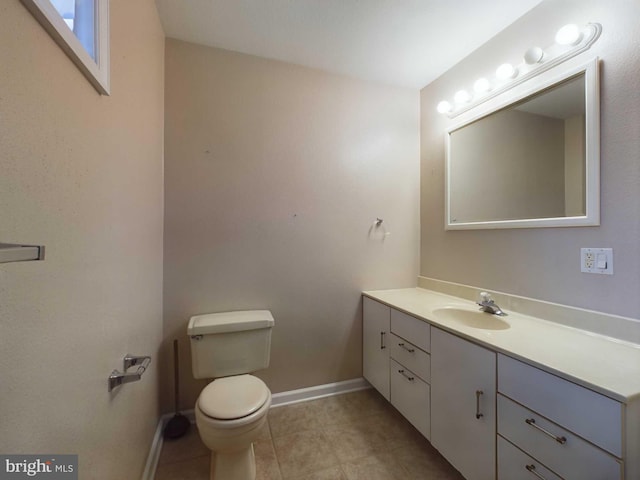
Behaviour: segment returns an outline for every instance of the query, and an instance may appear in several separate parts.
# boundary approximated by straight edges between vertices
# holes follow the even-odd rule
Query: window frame
[[[103,95],[110,95],[109,48],[109,0],[95,0],[94,16],[95,28],[95,61],[90,55],[49,0],[20,0],[25,6],[58,44],[98,92]]]

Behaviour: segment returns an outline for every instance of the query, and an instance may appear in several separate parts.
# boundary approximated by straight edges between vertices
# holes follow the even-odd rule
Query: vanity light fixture
[[[442,114],[448,113],[452,111],[453,109],[452,105],[447,101],[442,101],[438,103],[437,107],[437,111]]]
[[[485,93],[491,90],[491,85],[489,81],[489,80],[484,77],[482,77],[475,81],[473,88],[476,93],[481,94]]]
[[[542,61],[544,57],[544,51],[539,47],[531,47],[525,52],[524,56],[524,60],[527,65],[533,65]]]
[[[481,78],[474,83],[473,88],[476,95],[472,97],[466,90],[461,90],[455,93],[453,104],[445,100],[441,101],[436,108],[438,112],[452,118],[484,102],[489,100],[535,76],[540,74],[589,49],[599,37],[602,31],[602,26],[598,23],[589,23],[582,29],[574,24],[568,24],[559,29],[555,37],[555,43],[545,49],[535,46],[528,49],[524,54],[522,62],[515,66],[506,62],[499,66],[493,83],[485,78]]]
[[[518,73],[518,69],[509,63],[505,63],[501,65],[496,69],[496,78],[503,81],[511,79],[516,77]]]
[[[573,46],[579,43],[582,38],[582,33],[576,24],[568,24],[559,29],[555,37],[555,41],[558,45],[567,46]]]
[[[458,104],[465,104],[471,101],[471,95],[465,90],[459,90],[454,96],[454,101]]]

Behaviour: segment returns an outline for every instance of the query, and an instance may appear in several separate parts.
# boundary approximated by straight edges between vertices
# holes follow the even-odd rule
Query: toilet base
[[[231,452],[220,452],[211,455],[210,480],[255,480],[256,476],[255,457],[253,444],[250,444],[248,448],[239,451]]]

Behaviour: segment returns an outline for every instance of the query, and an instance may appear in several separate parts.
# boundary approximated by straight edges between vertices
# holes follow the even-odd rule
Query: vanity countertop
[[[447,306],[466,308],[477,308],[476,304],[468,300],[421,288],[405,288],[391,290],[365,291],[364,295],[471,341],[512,357],[579,384],[624,403],[640,400],[640,345],[634,344],[545,320],[509,311],[507,317],[498,317],[510,324],[510,328],[501,330],[483,330],[437,318],[433,310]]]

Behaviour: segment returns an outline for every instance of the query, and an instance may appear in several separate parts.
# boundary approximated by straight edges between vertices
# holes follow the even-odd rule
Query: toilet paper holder
[[[137,381],[141,379],[143,373],[144,373],[151,362],[151,356],[139,356],[128,354],[124,357],[123,367],[124,373],[114,369],[108,378],[108,392],[111,392],[115,388],[123,384]],[[138,366],[137,371],[128,372],[126,371],[133,366]]]

